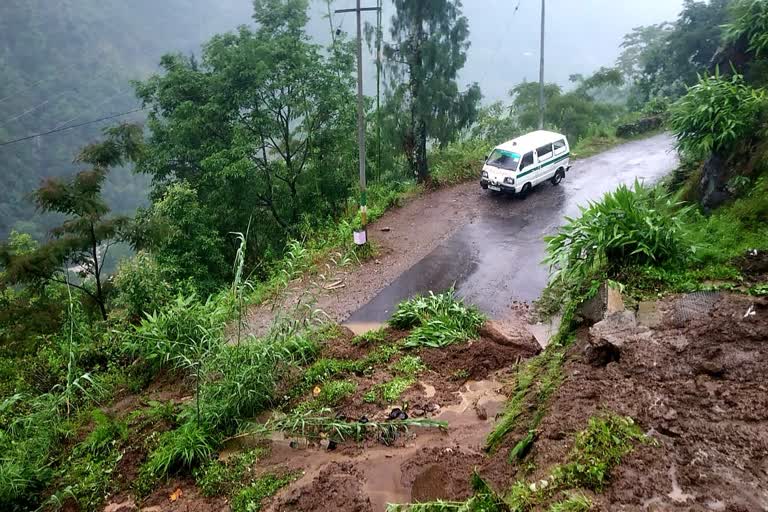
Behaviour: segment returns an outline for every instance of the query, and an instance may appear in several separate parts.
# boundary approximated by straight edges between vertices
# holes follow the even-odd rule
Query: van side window
[[[553,157],[553,148],[552,143],[538,148],[536,151],[540,162],[545,161]]]
[[[566,145],[564,140],[561,140],[554,143],[554,155],[560,155],[566,152]]]
[[[520,166],[520,170],[530,166],[534,163],[533,152],[529,152],[524,155]]]

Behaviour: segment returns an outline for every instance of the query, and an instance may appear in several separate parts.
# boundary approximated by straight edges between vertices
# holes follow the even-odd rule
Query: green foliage
[[[335,381],[330,381],[323,385],[317,399],[322,405],[329,406],[336,406],[348,397],[354,394],[357,388],[356,384],[352,382],[343,380],[337,380]]]
[[[355,336],[352,340],[352,344],[357,345],[374,345],[379,344],[385,341],[387,336],[387,331],[383,328],[378,328],[380,329],[371,330],[367,332],[360,335]]]
[[[564,485],[571,487],[580,487],[600,491],[608,480],[612,468],[619,464],[622,458],[633,450],[633,443],[637,441],[645,442],[646,438],[638,425],[630,417],[623,417],[612,414],[607,414],[602,416],[590,418],[587,429],[578,433],[570,457],[571,461],[552,473],[558,481],[562,479]]]
[[[636,182],[632,189],[622,185],[613,192],[609,192],[598,202],[591,202],[587,208],[581,207],[581,218],[569,218],[557,235],[546,238],[548,255],[546,261],[555,271],[550,280],[551,285],[561,282],[576,288],[571,295],[577,292],[595,276],[605,272],[615,272],[622,266],[651,263],[658,265],[671,261],[682,262],[692,257],[695,249],[689,244],[683,220],[691,208],[681,208],[657,190],[645,187]]]
[[[194,471],[195,482],[203,495],[209,497],[223,495],[231,495],[252,477],[253,468],[259,459],[263,458],[268,451],[264,448],[255,448],[255,449],[234,455],[225,461],[217,460],[211,460]]]
[[[157,372],[162,368],[189,368],[186,363],[191,357],[215,350],[222,343],[224,328],[229,312],[226,303],[213,297],[201,303],[195,294],[187,296],[179,295],[176,299],[165,307],[152,313],[148,313],[140,323],[124,333],[125,337],[124,347],[127,352],[144,360]]]
[[[431,292],[427,297],[418,296],[400,303],[389,321],[390,326],[401,329],[413,329],[406,341],[404,346],[412,348],[422,346],[437,348],[468,340],[476,336],[479,328],[486,319],[474,306],[466,306],[463,301],[455,299],[453,290],[436,295]]]
[[[765,92],[746,85],[742,75],[734,74],[730,78],[722,77],[718,74],[701,76],[698,83],[689,89],[686,95],[674,104],[670,112],[670,127],[677,140],[678,149],[683,153],[702,158],[712,152],[728,155],[737,148],[739,143],[743,143],[752,137],[759,113],[765,104]]]
[[[317,411],[293,411],[287,415],[279,417],[274,417],[266,423],[253,425],[242,434],[249,435],[267,436],[275,432],[281,432],[291,437],[298,437],[316,440],[326,438],[342,442],[348,439],[360,441],[370,434],[378,434],[382,440],[393,440],[398,433],[407,432],[409,428],[438,428],[443,430],[448,427],[447,422],[426,419],[386,420],[381,422],[373,421],[363,422],[349,421],[326,415],[332,412],[328,409]]]
[[[482,164],[488,151],[488,142],[477,139],[471,139],[448,144],[431,155],[431,174],[435,183],[440,186],[452,185],[477,178],[482,168]]]
[[[413,377],[396,377],[386,382],[374,385],[363,397],[364,402],[371,403],[392,403],[398,400],[403,392],[416,382]]]
[[[589,512],[592,508],[592,503],[589,498],[582,494],[572,493],[565,500],[554,503],[549,507],[548,512]]]
[[[137,491],[141,493],[147,493],[156,480],[169,474],[174,471],[184,469],[188,470],[207,460],[214,451],[216,442],[207,431],[193,422],[187,422],[177,429],[165,433],[160,437],[158,446],[149,456],[145,464],[141,467],[139,479],[137,483]]]
[[[121,310],[126,317],[134,320],[143,317],[145,313],[153,313],[162,308],[172,301],[171,287],[164,277],[157,261],[150,253],[141,251],[129,259],[123,260],[119,265],[114,278],[114,285],[117,291],[112,304],[114,308]]]
[[[756,57],[761,55],[768,47],[768,4],[763,0],[734,0],[730,7],[731,22],[724,26],[724,42],[736,45],[742,39],[746,41],[749,52],[753,53]]]
[[[421,184],[430,178],[427,160],[428,140],[437,141],[441,147],[456,140],[462,130],[473,123],[482,94],[476,83],[463,92],[458,89],[457,77],[466,62],[466,52],[469,46],[469,26],[467,18],[463,16],[461,2],[454,0],[440,0],[426,4],[394,0],[395,11],[390,27],[392,43],[385,46],[384,52],[392,81],[388,93],[388,102],[396,108],[393,117],[405,120],[398,131],[400,147],[405,153],[411,173]],[[422,58],[427,52],[432,58]]]
[[[128,427],[125,422],[117,421],[107,415],[99,409],[95,409],[92,414],[95,427],[82,443],[79,447],[83,450],[94,455],[105,454],[112,450],[117,444],[128,438]]]
[[[260,477],[250,484],[239,491],[233,498],[231,502],[231,508],[233,512],[257,512],[261,509],[264,500],[274,495],[281,489],[297,479],[301,475],[293,473],[280,476],[273,474],[266,474]]]
[[[412,355],[404,355],[396,363],[392,365],[392,370],[404,376],[415,376],[426,370],[426,365],[422,362],[421,357]]]
[[[488,484],[474,471],[471,477],[471,483],[473,492],[473,496],[464,502],[455,502],[439,500],[433,502],[415,503],[406,505],[398,504],[390,504],[387,508],[387,512],[508,512],[509,508],[502,498],[494,492]]]

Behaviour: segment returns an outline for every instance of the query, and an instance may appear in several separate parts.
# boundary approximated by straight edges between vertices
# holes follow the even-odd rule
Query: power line
[[[6,146],[12,144],[64,131],[100,122],[120,117],[141,111],[146,110],[147,106],[146,107],[138,108],[128,111],[111,115],[77,124],[63,127],[12,140],[1,142],[0,147]]]

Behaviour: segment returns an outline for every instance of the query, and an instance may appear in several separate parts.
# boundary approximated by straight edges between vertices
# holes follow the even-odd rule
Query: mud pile
[[[546,468],[564,459],[573,441],[573,433],[584,428],[589,417],[606,410],[633,417],[658,443],[657,447],[642,446],[624,459],[604,493],[591,497],[599,510],[661,510],[760,511],[768,509],[768,301],[737,295],[695,294],[641,306],[637,319],[630,313],[620,313],[582,332],[564,368],[565,380],[551,402],[549,413],[541,424],[532,457],[538,469],[531,478],[545,474]]]

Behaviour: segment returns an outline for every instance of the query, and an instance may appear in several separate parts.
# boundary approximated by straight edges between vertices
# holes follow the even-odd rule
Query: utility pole
[[[539,115],[539,129],[543,131],[545,124],[545,88],[544,84],[545,40],[545,0],[541,0],[541,33],[540,56],[540,82]]]
[[[352,9],[342,9],[334,11],[338,13],[356,12],[357,36],[357,75],[358,79],[357,96],[358,135],[359,155],[360,195],[360,210],[363,230],[364,234],[362,239],[355,237],[355,242],[361,245],[367,243],[367,203],[366,180],[366,157],[365,134],[365,120],[363,86],[362,38],[362,23],[361,16],[363,11],[378,11],[380,7],[361,7],[361,0],[356,0],[356,8]]]

